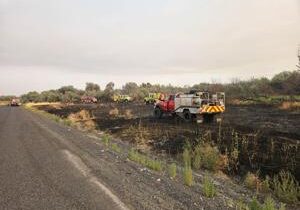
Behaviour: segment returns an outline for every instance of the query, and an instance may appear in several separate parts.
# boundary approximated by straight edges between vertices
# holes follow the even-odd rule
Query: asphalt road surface
[[[54,123],[28,111],[20,107],[0,107],[0,209],[3,210],[25,209],[23,210],[66,209],[129,209],[126,205],[106,186],[99,179],[92,174],[91,169],[83,160],[88,160],[92,165],[92,161],[87,152],[72,143],[71,141],[81,135],[72,129],[61,128]]]

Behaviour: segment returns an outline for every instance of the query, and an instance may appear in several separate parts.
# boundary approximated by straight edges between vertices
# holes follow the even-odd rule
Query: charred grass
[[[139,105],[117,105],[110,104],[90,107],[72,106],[65,109],[49,109],[48,111],[66,117],[73,113],[77,113],[84,108],[91,113],[98,128],[121,138],[136,146],[138,150],[155,152],[157,155],[166,154],[175,159],[180,155],[183,167],[182,174],[184,183],[189,186],[193,185],[193,174],[192,169],[216,171],[221,170],[230,175],[238,175],[244,177],[244,184],[254,191],[265,193],[270,191],[283,202],[295,203],[299,202],[299,180],[300,176],[299,153],[299,139],[300,135],[295,127],[289,127],[283,132],[277,129],[278,124],[271,124],[273,115],[281,121],[281,117],[290,114],[282,110],[277,112],[278,116],[274,115],[274,111],[263,106],[245,107],[234,106],[223,123],[218,125],[212,124],[203,125],[187,124],[176,118],[166,117],[160,120],[156,120],[151,117],[151,108]],[[165,166],[161,161],[151,158],[135,150],[131,150],[128,155],[129,159],[153,170],[160,171],[165,167],[169,170],[169,177],[176,177],[177,165]],[[291,115],[287,123],[296,122],[299,118]],[[279,175],[281,171],[286,171],[290,176]],[[206,181],[206,187],[203,191],[213,187]],[[268,122],[261,127],[263,119]],[[262,119],[258,118],[260,114],[266,116]],[[292,198],[292,194],[297,195]],[[210,195],[215,193],[206,193]]]

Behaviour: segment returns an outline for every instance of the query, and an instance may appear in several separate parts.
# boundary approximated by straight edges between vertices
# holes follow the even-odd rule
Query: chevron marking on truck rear
[[[224,106],[205,106],[204,108],[203,106],[202,113],[215,113],[224,112],[225,108]]]

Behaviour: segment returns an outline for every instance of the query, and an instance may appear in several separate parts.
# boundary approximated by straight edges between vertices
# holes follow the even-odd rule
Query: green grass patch
[[[175,163],[173,163],[169,165],[168,170],[169,175],[171,178],[175,178],[177,174],[177,167]]]
[[[128,154],[128,158],[133,161],[138,163],[152,170],[158,171],[162,171],[163,168],[162,163],[161,161],[155,160],[152,159],[146,156],[141,154],[133,149],[131,149]]]
[[[104,146],[109,146],[110,140],[111,140],[109,135],[105,134],[104,136],[103,134],[101,141],[102,139],[102,142],[106,145]]]
[[[273,189],[275,194],[282,202],[289,203],[299,203],[300,193],[300,189],[299,184],[294,177],[290,172],[281,171],[278,175],[274,176],[272,184],[273,184]]]
[[[217,192],[216,188],[213,182],[208,176],[209,175],[205,175],[203,185],[203,193],[206,197],[211,198],[215,196]]]
[[[194,150],[193,154],[192,165],[194,169],[199,170],[201,166],[202,162],[201,151],[201,146],[199,145],[197,145]]]
[[[191,167],[185,166],[183,170],[183,178],[184,184],[188,186],[192,186],[194,183],[193,177],[193,173]]]
[[[185,167],[190,167],[191,165],[191,151],[189,149],[185,148],[182,155],[183,161]]]
[[[240,201],[237,203],[236,208],[238,210],[285,210],[285,204],[281,203],[280,204],[278,209],[276,206],[276,204],[274,200],[269,196],[264,200],[264,203],[262,204],[258,201],[256,197],[255,197],[247,204],[243,203],[245,202]]]
[[[121,153],[121,149],[117,144],[113,143],[111,144],[111,148],[114,152]]]

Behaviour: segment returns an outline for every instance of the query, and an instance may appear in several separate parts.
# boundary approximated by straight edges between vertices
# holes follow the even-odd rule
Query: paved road
[[[20,107],[0,107],[0,210],[29,209],[27,210],[61,209],[128,209],[118,197],[95,177],[92,174],[81,158],[86,156],[84,152],[79,150],[70,142],[71,134],[63,134],[67,131],[54,128],[51,122],[44,121],[38,116],[27,111]]]

